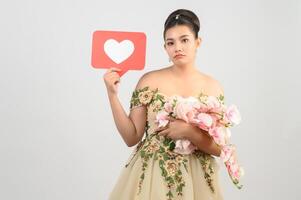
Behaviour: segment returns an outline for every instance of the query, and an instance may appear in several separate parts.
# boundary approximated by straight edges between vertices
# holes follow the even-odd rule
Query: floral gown
[[[123,168],[116,184],[110,194],[109,200],[223,200],[222,190],[219,185],[219,178],[218,173],[220,167],[214,157],[199,150],[189,155],[181,155],[169,150],[168,145],[164,136],[160,136],[153,131],[157,126],[155,122],[157,112],[163,108],[163,105],[168,96],[158,91],[158,89],[151,89],[147,86],[140,89],[134,90],[130,102],[130,110],[140,106],[147,106],[147,121],[145,131],[144,139],[138,143],[132,154]],[[197,98],[201,97],[202,93]]]

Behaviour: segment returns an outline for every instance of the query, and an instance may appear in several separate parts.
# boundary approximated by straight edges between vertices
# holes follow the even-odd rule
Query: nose
[[[177,52],[182,51],[182,47],[181,43],[177,42],[175,44],[175,52]]]

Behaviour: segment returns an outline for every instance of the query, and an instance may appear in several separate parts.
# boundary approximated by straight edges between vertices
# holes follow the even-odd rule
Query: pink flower
[[[218,99],[214,96],[208,96],[207,101],[208,102],[206,102],[209,109],[215,109],[220,107],[221,105]]]
[[[196,116],[198,117],[193,121],[196,122],[198,125],[198,127],[206,131],[208,131],[210,127],[211,127],[213,123],[213,119],[209,114],[205,113],[200,113]]]
[[[165,112],[167,111],[162,110],[158,112],[156,116],[156,120],[154,120],[158,123],[158,127],[165,127],[169,121],[168,118],[168,114],[170,113]]]
[[[166,112],[171,113],[173,111],[172,102],[168,101],[164,104],[164,108]]]
[[[198,105],[196,103],[197,99],[193,98],[186,98],[179,97],[179,100],[176,105],[174,109],[174,113],[178,119],[181,119],[188,123],[191,121],[193,121],[193,119],[195,115],[196,111],[194,108],[194,107]]]
[[[213,139],[215,143],[222,147],[220,158],[224,163],[234,184],[240,189],[243,186],[239,186],[239,179],[244,173],[243,168],[239,166],[236,157],[235,146],[229,143],[229,139],[231,135],[230,127],[239,124],[241,120],[240,114],[236,106],[232,105],[228,107],[219,101],[219,99],[213,96],[204,96],[198,99],[193,97],[184,98],[175,94],[164,103],[164,110],[157,113],[156,120],[159,124],[159,127],[165,127],[169,121],[170,114],[177,119],[181,119],[188,123],[196,124],[199,128],[208,132],[208,133]],[[175,145],[174,152],[185,155],[193,153],[197,148],[193,143],[188,140],[176,140]]]
[[[227,145],[223,146],[221,151],[220,158],[221,158],[223,162],[228,162],[226,161],[230,160],[231,156],[232,156],[233,152],[235,149],[233,145]]]
[[[234,105],[232,105],[228,107],[225,113],[225,117],[232,123],[235,125],[239,124],[241,120],[241,117],[239,112],[236,106]]]
[[[177,140],[176,143],[175,149],[173,151],[180,154],[186,155],[190,154],[196,149],[195,145],[194,145],[188,140]]]
[[[186,101],[191,105],[193,105],[191,106],[195,109],[199,109],[201,107],[201,103],[198,101],[199,100],[194,97],[189,97],[185,99],[187,100]]]
[[[244,174],[244,171],[242,167],[239,166],[236,160],[231,163],[226,163],[226,165],[230,175],[231,175],[232,178],[237,180],[241,178],[241,176],[245,175]]]
[[[209,130],[208,132],[209,134],[214,140],[218,145],[222,145],[222,146],[226,144],[227,137],[226,133],[227,135],[225,128],[223,127],[214,127],[210,129]]]
[[[220,156],[223,161],[224,161],[227,168],[230,176],[231,176],[231,178],[238,181],[239,178],[244,175],[244,171],[242,167],[240,167],[237,161],[235,149],[234,145],[227,145],[222,148],[222,151]]]

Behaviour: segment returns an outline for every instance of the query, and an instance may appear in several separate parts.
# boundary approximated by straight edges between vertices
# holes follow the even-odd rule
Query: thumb
[[[172,117],[168,116],[167,119],[170,121],[175,121],[176,119]]]
[[[114,71],[122,71],[122,69],[114,67],[112,67],[110,68]]]

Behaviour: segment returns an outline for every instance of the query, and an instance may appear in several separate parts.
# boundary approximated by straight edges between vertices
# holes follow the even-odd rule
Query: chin
[[[186,65],[190,63],[184,60],[179,59],[179,60],[174,61],[173,63],[177,65]]]

